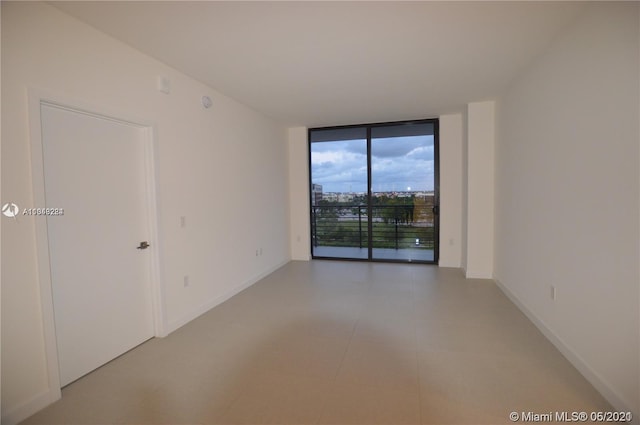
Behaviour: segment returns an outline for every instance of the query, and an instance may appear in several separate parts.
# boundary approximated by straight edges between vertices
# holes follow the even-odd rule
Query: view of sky
[[[434,140],[432,135],[414,136],[372,139],[372,192],[409,191],[432,191],[434,187]],[[312,182],[323,186],[323,192],[367,192],[367,171],[366,140],[356,140],[311,143],[311,152]]]

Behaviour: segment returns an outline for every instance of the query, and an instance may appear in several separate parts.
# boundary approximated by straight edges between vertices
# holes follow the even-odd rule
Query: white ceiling
[[[460,110],[469,102],[495,98],[519,72],[528,66],[577,15],[586,5],[581,2],[268,2],[194,2],[180,1],[158,2],[78,2],[53,2],[56,7],[197,79],[225,94],[289,126],[303,125],[308,127],[426,118]]]

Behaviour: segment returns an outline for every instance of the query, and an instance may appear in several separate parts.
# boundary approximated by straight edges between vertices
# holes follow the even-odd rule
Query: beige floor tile
[[[348,385],[406,392],[415,394],[419,393],[418,368],[417,359],[415,350],[408,350],[393,344],[393,340],[388,340],[386,344],[380,341],[354,341],[350,345],[336,378],[336,382],[341,385]]]
[[[281,348],[265,353],[259,361],[260,370],[275,371],[284,374],[315,378],[324,381],[330,381],[334,379],[339,369],[347,350],[348,339],[321,338],[307,335],[291,338]]]
[[[352,337],[353,341],[376,342],[388,346],[414,350],[418,349],[418,341],[416,325],[417,321],[411,318],[396,318],[392,317],[376,318],[372,316],[370,317],[362,317],[355,328]]]
[[[280,374],[276,372],[264,372],[257,377],[240,395],[223,415],[219,417],[217,422],[227,424],[316,424],[319,418],[326,398],[329,393],[329,385],[323,380],[312,379]]]
[[[360,424],[364,425],[385,424],[420,424],[420,411],[419,398],[418,394],[379,388],[363,387],[352,385],[336,385],[330,392],[319,424]]]
[[[513,423],[506,417],[502,417],[494,416],[494,412],[488,410],[476,405],[463,403],[455,398],[451,398],[444,394],[436,392],[430,392],[421,396],[421,414],[422,424],[449,424],[456,425],[460,424],[477,425],[491,425]]]
[[[414,303],[413,296],[409,294],[408,295],[390,296],[385,294],[381,294],[377,292],[373,292],[368,296],[366,305],[364,305],[363,312],[360,317],[369,320],[376,320],[380,321],[393,320],[411,320],[415,319]]]
[[[525,411],[544,412],[560,410],[590,409],[607,408],[607,403],[593,389],[590,384],[573,369],[571,365],[560,357],[532,361],[519,357],[457,352],[433,351],[421,351],[418,356],[419,365],[421,401],[423,405],[423,413],[434,409],[434,400],[444,400],[443,409],[448,406],[462,406],[465,412],[476,412],[483,417],[508,418],[508,413]],[[435,408],[436,415],[442,415],[442,409]]]

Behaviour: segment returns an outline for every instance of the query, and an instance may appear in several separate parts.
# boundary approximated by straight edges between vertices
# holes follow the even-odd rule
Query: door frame
[[[155,124],[135,117],[130,118],[118,111],[111,111],[106,108],[35,88],[28,88],[28,107],[31,153],[31,171],[34,206],[45,207],[45,187],[43,145],[41,119],[41,104],[77,113],[108,120],[142,129],[144,145],[144,163],[146,182],[146,203],[148,215],[148,230],[150,239],[155,242],[150,245],[149,280],[153,319],[153,332],[156,337],[166,337],[168,328],[165,311],[165,290],[160,266],[161,255],[158,225],[158,206],[155,164],[155,154],[157,142]],[[39,285],[48,382],[48,397],[50,402],[60,399],[62,395],[59,369],[52,287],[52,282],[48,232],[48,217],[41,217],[45,219],[35,219],[37,270]]]
[[[439,118],[427,118],[410,120],[361,124],[356,124],[311,128],[307,128],[307,147],[309,202],[307,210],[310,217],[310,249],[311,259],[323,259],[343,261],[388,262],[400,263],[433,264],[438,265],[439,261],[440,241],[440,192],[439,129]],[[366,128],[367,162],[367,204],[368,217],[372,217],[372,205],[371,198],[372,194],[371,133],[372,128],[391,126],[430,123],[434,125],[434,200],[436,211],[434,215],[434,261],[413,261],[373,258],[372,252],[373,248],[371,243],[372,233],[372,219],[367,219],[368,233],[368,258],[347,258],[318,256],[314,254],[313,245],[313,218],[311,213],[312,207],[312,195],[311,191],[312,179],[312,162],[311,135],[312,131],[321,130],[359,128]]]

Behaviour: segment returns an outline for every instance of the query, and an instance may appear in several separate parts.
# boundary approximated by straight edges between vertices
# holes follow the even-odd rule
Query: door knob
[[[137,248],[138,249],[145,249],[149,247],[151,245],[146,241],[142,241]]]

